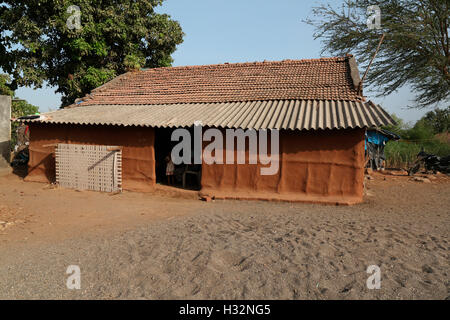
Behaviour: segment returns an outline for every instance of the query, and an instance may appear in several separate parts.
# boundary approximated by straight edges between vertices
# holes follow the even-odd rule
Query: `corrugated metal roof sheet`
[[[41,119],[31,120],[46,123],[137,126],[158,127],[185,127],[192,126],[195,121],[201,121],[204,126],[224,128],[261,129],[289,129],[293,130],[361,128],[366,127],[375,127],[396,123],[380,106],[371,102],[316,100],[276,100],[274,101],[261,101],[226,103],[199,103],[155,105],[96,105],[64,109],[43,114]]]

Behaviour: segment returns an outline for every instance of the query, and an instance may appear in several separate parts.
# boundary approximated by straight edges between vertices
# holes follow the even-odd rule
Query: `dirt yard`
[[[410,177],[374,174],[374,180],[367,180],[368,193],[363,204],[350,207],[281,203],[236,201],[198,201],[194,192],[182,192],[175,197],[176,191],[164,188],[156,195],[133,193],[114,195],[58,189],[48,185],[24,182],[14,175],[0,172],[0,298],[101,299],[119,298],[160,299],[450,299],[449,233],[450,229],[450,178],[443,175],[425,182],[412,181]],[[81,290],[69,290],[66,286],[68,265],[78,265],[81,269]],[[369,290],[366,285],[368,265],[378,265],[381,270],[381,289]]]

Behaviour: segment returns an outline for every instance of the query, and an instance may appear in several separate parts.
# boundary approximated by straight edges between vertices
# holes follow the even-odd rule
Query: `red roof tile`
[[[130,72],[120,76],[92,91],[91,95],[85,97],[80,105],[129,104],[162,104],[232,102],[266,100],[297,99],[336,100],[354,101],[361,100],[352,77],[352,66],[350,56],[338,58],[326,58],[307,60],[287,60],[276,62],[262,62],[163,68],[156,68]]]

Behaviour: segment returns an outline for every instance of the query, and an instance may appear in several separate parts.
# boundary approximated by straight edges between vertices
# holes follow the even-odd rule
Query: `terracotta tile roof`
[[[197,103],[211,103],[234,102],[300,99],[355,101],[359,101],[363,98],[358,94],[356,86],[359,77],[352,56],[345,57],[313,59],[309,60],[287,60],[275,62],[262,62],[163,68],[155,68],[125,73],[93,91],[77,106],[92,105],[104,105],[108,104],[123,105]]]

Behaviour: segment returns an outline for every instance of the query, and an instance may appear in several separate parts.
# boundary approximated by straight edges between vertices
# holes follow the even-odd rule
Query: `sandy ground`
[[[0,173],[0,298],[22,299],[26,298],[103,299],[115,298],[170,299],[450,299],[449,233],[450,229],[450,178],[442,176],[428,183],[411,181],[409,177],[374,174],[374,180],[367,180],[368,194],[364,203],[353,207],[281,203],[236,201],[199,202],[194,192],[184,192],[181,199],[162,194],[156,195],[129,193],[111,196],[106,194],[57,189],[44,184],[26,183],[13,175]],[[81,269],[81,290],[69,290],[66,286],[68,265],[78,265]],[[369,290],[366,285],[368,265],[378,265],[381,270],[381,290]]]

